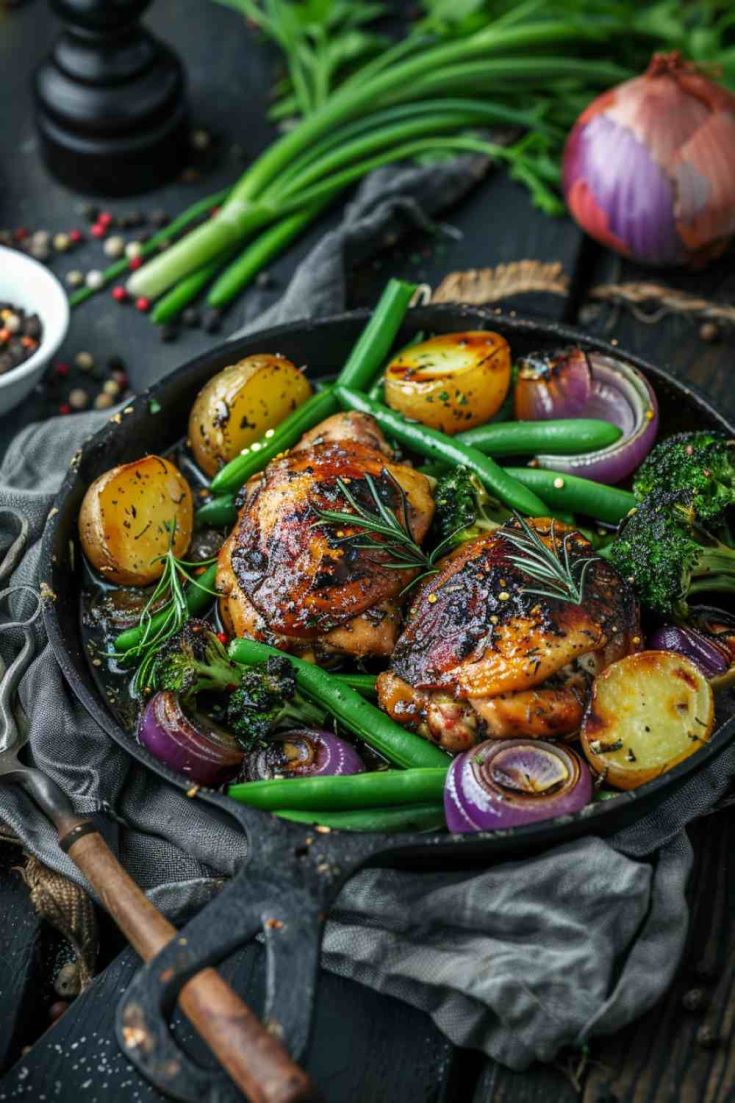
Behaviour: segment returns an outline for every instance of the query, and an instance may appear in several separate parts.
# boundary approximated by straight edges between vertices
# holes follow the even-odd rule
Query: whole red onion
[[[589,235],[623,255],[652,265],[670,265],[688,261],[703,262],[721,253],[735,231],[735,96],[705,77],[677,53],[655,55],[646,73],[597,97],[582,114],[569,135],[563,159],[563,188],[570,213]]]

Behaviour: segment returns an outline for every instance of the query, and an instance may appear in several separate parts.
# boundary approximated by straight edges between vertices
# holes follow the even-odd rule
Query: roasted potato
[[[188,429],[188,439],[197,464],[210,477],[267,431],[275,427],[290,413],[310,396],[312,389],[304,374],[285,357],[263,354],[250,356],[224,369],[210,379],[197,396],[190,414]]]
[[[386,370],[384,385],[385,400],[387,404],[407,417],[449,434],[453,434],[482,424],[495,415],[506,397],[510,384],[511,362],[509,345],[503,337],[493,332],[474,331],[441,335],[406,348],[393,359]]]
[[[193,501],[189,485],[175,465],[159,456],[149,455],[137,461],[113,468],[96,479],[86,491],[79,515],[79,532],[82,549],[89,562],[107,581],[127,585],[146,585],[161,576],[163,565],[156,560],[171,547],[177,556],[182,556],[189,546],[193,525]]]
[[[634,789],[672,768],[709,740],[714,726],[714,700],[712,690],[705,676],[690,660],[673,652],[661,651],[643,651],[628,656],[614,663],[596,678],[581,730],[582,747],[592,770],[604,777],[606,782],[619,789]]]

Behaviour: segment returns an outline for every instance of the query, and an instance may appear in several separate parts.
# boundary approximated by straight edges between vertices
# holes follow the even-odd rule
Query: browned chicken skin
[[[487,737],[534,736],[548,738],[569,736],[579,728],[592,677],[611,663],[642,646],[638,610],[631,587],[603,559],[595,559],[585,574],[583,602],[579,605],[525,591],[539,586],[508,558],[517,553],[500,529],[463,545],[418,593],[392,657],[390,669],[378,678],[379,704],[396,720],[453,751],[460,751]],[[570,562],[595,557],[590,543],[576,532],[569,539]],[[551,538],[551,523],[544,518],[529,522],[548,544]],[[557,537],[566,530],[556,525]]]
[[[341,479],[358,502],[369,506],[371,500],[366,475],[371,475],[382,500],[391,508],[398,508],[401,489],[406,499],[408,524],[415,541],[424,539],[434,512],[429,480],[411,467],[393,461],[388,446],[373,419],[362,414],[337,414],[312,430],[289,453],[275,460],[246,486],[236,526],[219,554],[217,587],[222,595],[221,612],[226,625],[234,634],[263,639],[289,651],[314,657],[327,653],[388,657],[395,644],[400,627],[399,596],[413,572],[388,567],[391,553],[355,547],[348,537],[365,535],[358,527],[320,523],[320,511],[354,512],[337,482]]]

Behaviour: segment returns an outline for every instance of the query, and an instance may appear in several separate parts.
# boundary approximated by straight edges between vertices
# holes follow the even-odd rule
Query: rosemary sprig
[[[403,592],[424,578],[439,571],[436,562],[453,542],[455,534],[451,534],[427,554],[414,539],[410,527],[407,494],[387,468],[383,468],[380,476],[389,483],[396,495],[398,506],[393,510],[382,499],[375,478],[366,474],[365,481],[370,497],[370,504],[366,506],[357,499],[343,479],[337,479],[336,484],[341,494],[354,512],[313,507],[319,519],[314,525],[331,524],[359,530],[335,536],[337,545],[348,545],[353,549],[370,551],[392,557],[386,560],[381,558],[380,566],[397,570],[419,570],[419,574],[408,583]]]
[[[591,565],[598,560],[597,556],[572,561],[569,552],[569,541],[574,533],[568,532],[558,542],[553,518],[550,526],[551,546],[547,546],[539,535],[522,516],[516,513],[515,517],[520,529],[505,528],[503,532],[504,538],[518,551],[518,555],[508,557],[512,563],[533,580],[541,584],[538,588],[524,587],[524,592],[577,605],[581,605],[584,597],[584,585],[587,573]]]
[[[123,654],[113,653],[113,658],[137,665],[132,684],[133,693],[141,696],[149,684],[151,670],[161,646],[179,631],[190,617],[184,586],[187,582],[202,585],[192,573],[193,570],[206,569],[215,559],[193,562],[178,558],[173,550],[175,523],[171,528],[168,551],[154,560],[163,564],[163,571],[154,589],[141,612],[140,623],[142,634],[139,642]],[[216,591],[206,590],[216,596]],[[158,614],[164,614],[160,620]]]

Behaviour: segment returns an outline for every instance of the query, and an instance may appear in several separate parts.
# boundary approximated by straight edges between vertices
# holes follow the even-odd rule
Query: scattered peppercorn
[[[699,334],[701,340],[708,343],[713,343],[720,339],[720,330],[716,323],[709,321],[704,321],[700,327]]]
[[[133,271],[139,269],[143,264],[143,258],[140,256],[134,256],[129,259],[128,264],[129,269]]]
[[[121,285],[113,287],[111,294],[113,299],[118,302],[121,303],[128,301],[129,295],[125,287]]]
[[[696,1041],[699,1046],[706,1049],[716,1048],[721,1043],[721,1037],[718,1031],[711,1024],[705,1023],[698,1028],[696,1035]]]
[[[73,288],[81,286],[84,282],[84,276],[82,272],[78,270],[72,270],[67,273],[65,278],[68,285]]]
[[[68,398],[68,403],[71,408],[77,410],[85,409],[89,403],[89,396],[86,390],[82,388],[75,388],[70,391]]]
[[[120,235],[112,235],[105,240],[103,248],[105,255],[113,259],[119,258],[123,255],[125,248],[125,241]]]
[[[74,356],[74,365],[84,372],[88,372],[93,369],[95,364],[93,356],[88,351],[81,351]]]
[[[205,331],[210,334],[215,334],[220,331],[222,323],[222,312],[216,308],[210,308],[204,312],[202,319],[202,324]]]
[[[100,289],[104,286],[105,280],[103,273],[101,271],[93,269],[87,272],[85,279],[86,286],[91,290],[95,291]]]
[[[199,326],[201,319],[201,314],[198,308],[194,306],[185,308],[181,315],[181,321],[183,325],[190,328],[194,328]]]
[[[682,1007],[686,1010],[692,1012],[702,1011],[707,1005],[709,1001],[708,995],[704,989],[700,988],[693,988],[684,993],[682,1000]]]
[[[165,210],[154,210],[149,217],[149,222],[154,226],[162,228],[170,223],[170,216]]]
[[[145,296],[141,296],[136,299],[135,304],[136,309],[144,313],[149,311],[151,307],[151,300]]]
[[[104,392],[102,392],[96,396],[93,404],[95,409],[105,409],[110,407],[114,404],[114,400],[112,396]]]
[[[159,330],[160,339],[165,343],[173,342],[178,337],[178,328],[176,325],[169,323],[160,325]]]

